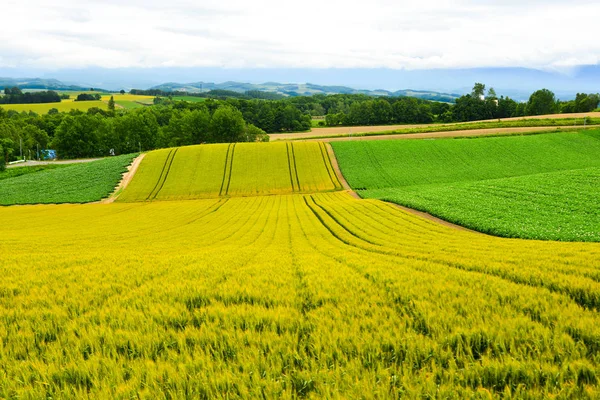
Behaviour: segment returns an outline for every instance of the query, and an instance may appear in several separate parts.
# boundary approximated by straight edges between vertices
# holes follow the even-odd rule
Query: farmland
[[[73,204],[0,207],[0,365],[0,397],[13,398],[371,398],[537,398],[541,397],[598,398],[600,331],[600,244],[515,240],[456,230],[413,215],[380,200],[357,200],[341,189],[323,143],[246,143],[181,147],[148,152],[130,184],[114,204]],[[532,159],[529,172],[570,173],[592,156],[595,134],[586,134],[579,145],[575,136],[567,136],[556,165]],[[459,169],[445,169],[441,159],[436,177],[416,166],[405,179],[453,182],[462,176]],[[529,148],[553,149],[548,141],[529,144],[503,142],[496,147],[526,155]],[[468,184],[516,170],[518,162],[508,162],[463,183]],[[468,161],[485,148],[474,140],[459,140]],[[357,183],[373,178],[366,166]],[[364,151],[357,148],[349,150],[360,160]],[[454,148],[441,146],[436,158]],[[400,147],[386,151],[403,156]],[[566,151],[572,146],[580,159]],[[27,220],[44,229],[32,229]]]
[[[107,103],[100,101],[83,101],[77,102],[70,100],[64,100],[58,103],[23,104],[2,104],[1,107],[7,110],[12,110],[20,112],[27,112],[31,111],[40,114],[45,114],[50,110],[54,108],[61,112],[67,112],[71,110],[77,110],[86,111],[93,107],[97,107],[103,109],[107,109]]]
[[[142,397],[361,397],[474,396],[486,392],[492,395],[593,397],[597,395],[599,330],[598,244],[524,242],[453,231],[374,200],[356,200],[340,193],[101,205],[35,206],[1,210],[0,268],[3,274],[0,301],[0,335],[2,339],[0,391],[3,397],[130,397],[139,392]],[[31,231],[20,223],[30,219],[47,229]]]
[[[0,180],[11,179],[20,176],[38,172],[64,167],[64,165],[57,164],[59,165],[47,165],[31,166],[11,168],[5,170],[0,173]]]
[[[101,200],[113,192],[126,168],[131,162],[135,155],[124,155],[93,162],[60,166],[56,165],[40,167],[25,167],[10,169],[0,174],[0,205],[52,203],[83,203]],[[1,179],[4,174],[10,175],[5,179]],[[22,174],[26,170],[31,173]]]
[[[429,141],[376,142],[372,141],[339,143],[333,144],[343,172],[350,185],[363,197],[390,201],[426,212],[469,228],[500,236],[559,240],[600,241],[599,209],[594,199],[598,194],[598,168],[600,164],[600,131],[587,131],[580,133],[562,133],[512,137],[465,139],[448,139]]]
[[[50,109],[54,108],[61,112],[67,112],[71,110],[77,110],[86,111],[94,107],[100,108],[106,110],[108,106],[107,103],[112,95],[116,104],[122,108],[129,109],[143,107],[143,103],[152,104],[152,96],[133,95],[127,94],[121,95],[120,93],[108,94],[102,94],[102,99],[97,101],[73,101],[79,93],[89,93],[87,92],[62,92],[70,95],[72,99],[67,99],[57,103],[23,104],[2,104],[1,107],[7,110],[14,110],[20,112],[27,112],[32,111],[39,114],[46,114]]]
[[[238,143],[234,144],[201,145],[155,151],[148,154],[127,190],[119,197],[119,201],[174,200],[255,195],[296,193],[339,190],[341,186],[333,170],[324,143],[298,143],[256,144]]]

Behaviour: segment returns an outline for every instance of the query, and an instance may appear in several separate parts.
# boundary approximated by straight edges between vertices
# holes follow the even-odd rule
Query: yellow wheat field
[[[600,342],[600,244],[557,243],[501,239],[450,229],[408,214],[388,204],[373,200],[357,200],[342,192],[307,195],[298,194],[181,201],[0,208],[0,398],[394,398],[453,398],[526,397],[597,398]]]

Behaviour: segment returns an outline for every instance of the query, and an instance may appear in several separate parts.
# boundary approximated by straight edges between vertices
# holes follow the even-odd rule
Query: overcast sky
[[[600,58],[600,31],[596,28],[600,14],[600,1],[516,0],[408,1],[402,0],[336,1],[324,0],[283,1],[259,0],[245,1],[231,0],[209,1],[163,0],[52,0],[2,0],[2,26],[0,30],[0,67],[13,68],[31,67],[52,69],[93,67],[158,67],[165,66],[251,68],[259,67],[280,68],[294,67],[305,68],[366,68],[381,67],[397,69],[496,67],[514,66],[567,71],[571,66],[597,64]]]

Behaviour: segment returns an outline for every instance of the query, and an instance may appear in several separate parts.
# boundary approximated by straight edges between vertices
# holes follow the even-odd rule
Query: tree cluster
[[[76,97],[75,101],[94,101],[101,100],[101,94],[97,93],[94,94],[82,93]]]
[[[457,122],[528,116],[546,115],[560,113],[590,112],[597,108],[600,101],[599,94],[578,94],[575,100],[563,102],[557,99],[554,93],[547,89],[538,90],[531,94],[528,102],[517,102],[507,97],[498,98],[494,89],[490,88],[485,97],[485,84],[476,83],[471,93],[457,99],[451,110],[452,115],[451,120]]]
[[[60,102],[61,98],[55,91],[39,91],[23,93],[18,87],[4,88],[4,96],[0,96],[0,104],[26,104],[47,103]]]
[[[40,115],[30,113],[0,110],[0,145],[3,149],[4,160],[9,161],[19,155],[19,143],[22,139],[24,157],[36,159],[39,150],[51,148],[56,150],[59,158],[74,158],[93,157],[123,154],[160,148],[205,143],[268,141],[268,137],[264,131],[245,121],[241,112],[227,104],[220,102],[209,107],[202,104],[187,104],[191,107],[158,106],[126,111],[107,111],[97,108],[92,108],[86,112],[75,110],[65,113],[56,112]]]

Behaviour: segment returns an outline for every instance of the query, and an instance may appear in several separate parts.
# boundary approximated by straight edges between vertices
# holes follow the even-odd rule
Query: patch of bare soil
[[[102,204],[106,204],[113,203],[117,199],[119,194],[125,189],[133,178],[139,166],[145,155],[145,153],[135,158],[132,163],[128,168],[128,171],[124,174],[122,179],[118,185],[113,193],[107,198],[101,201]]]

